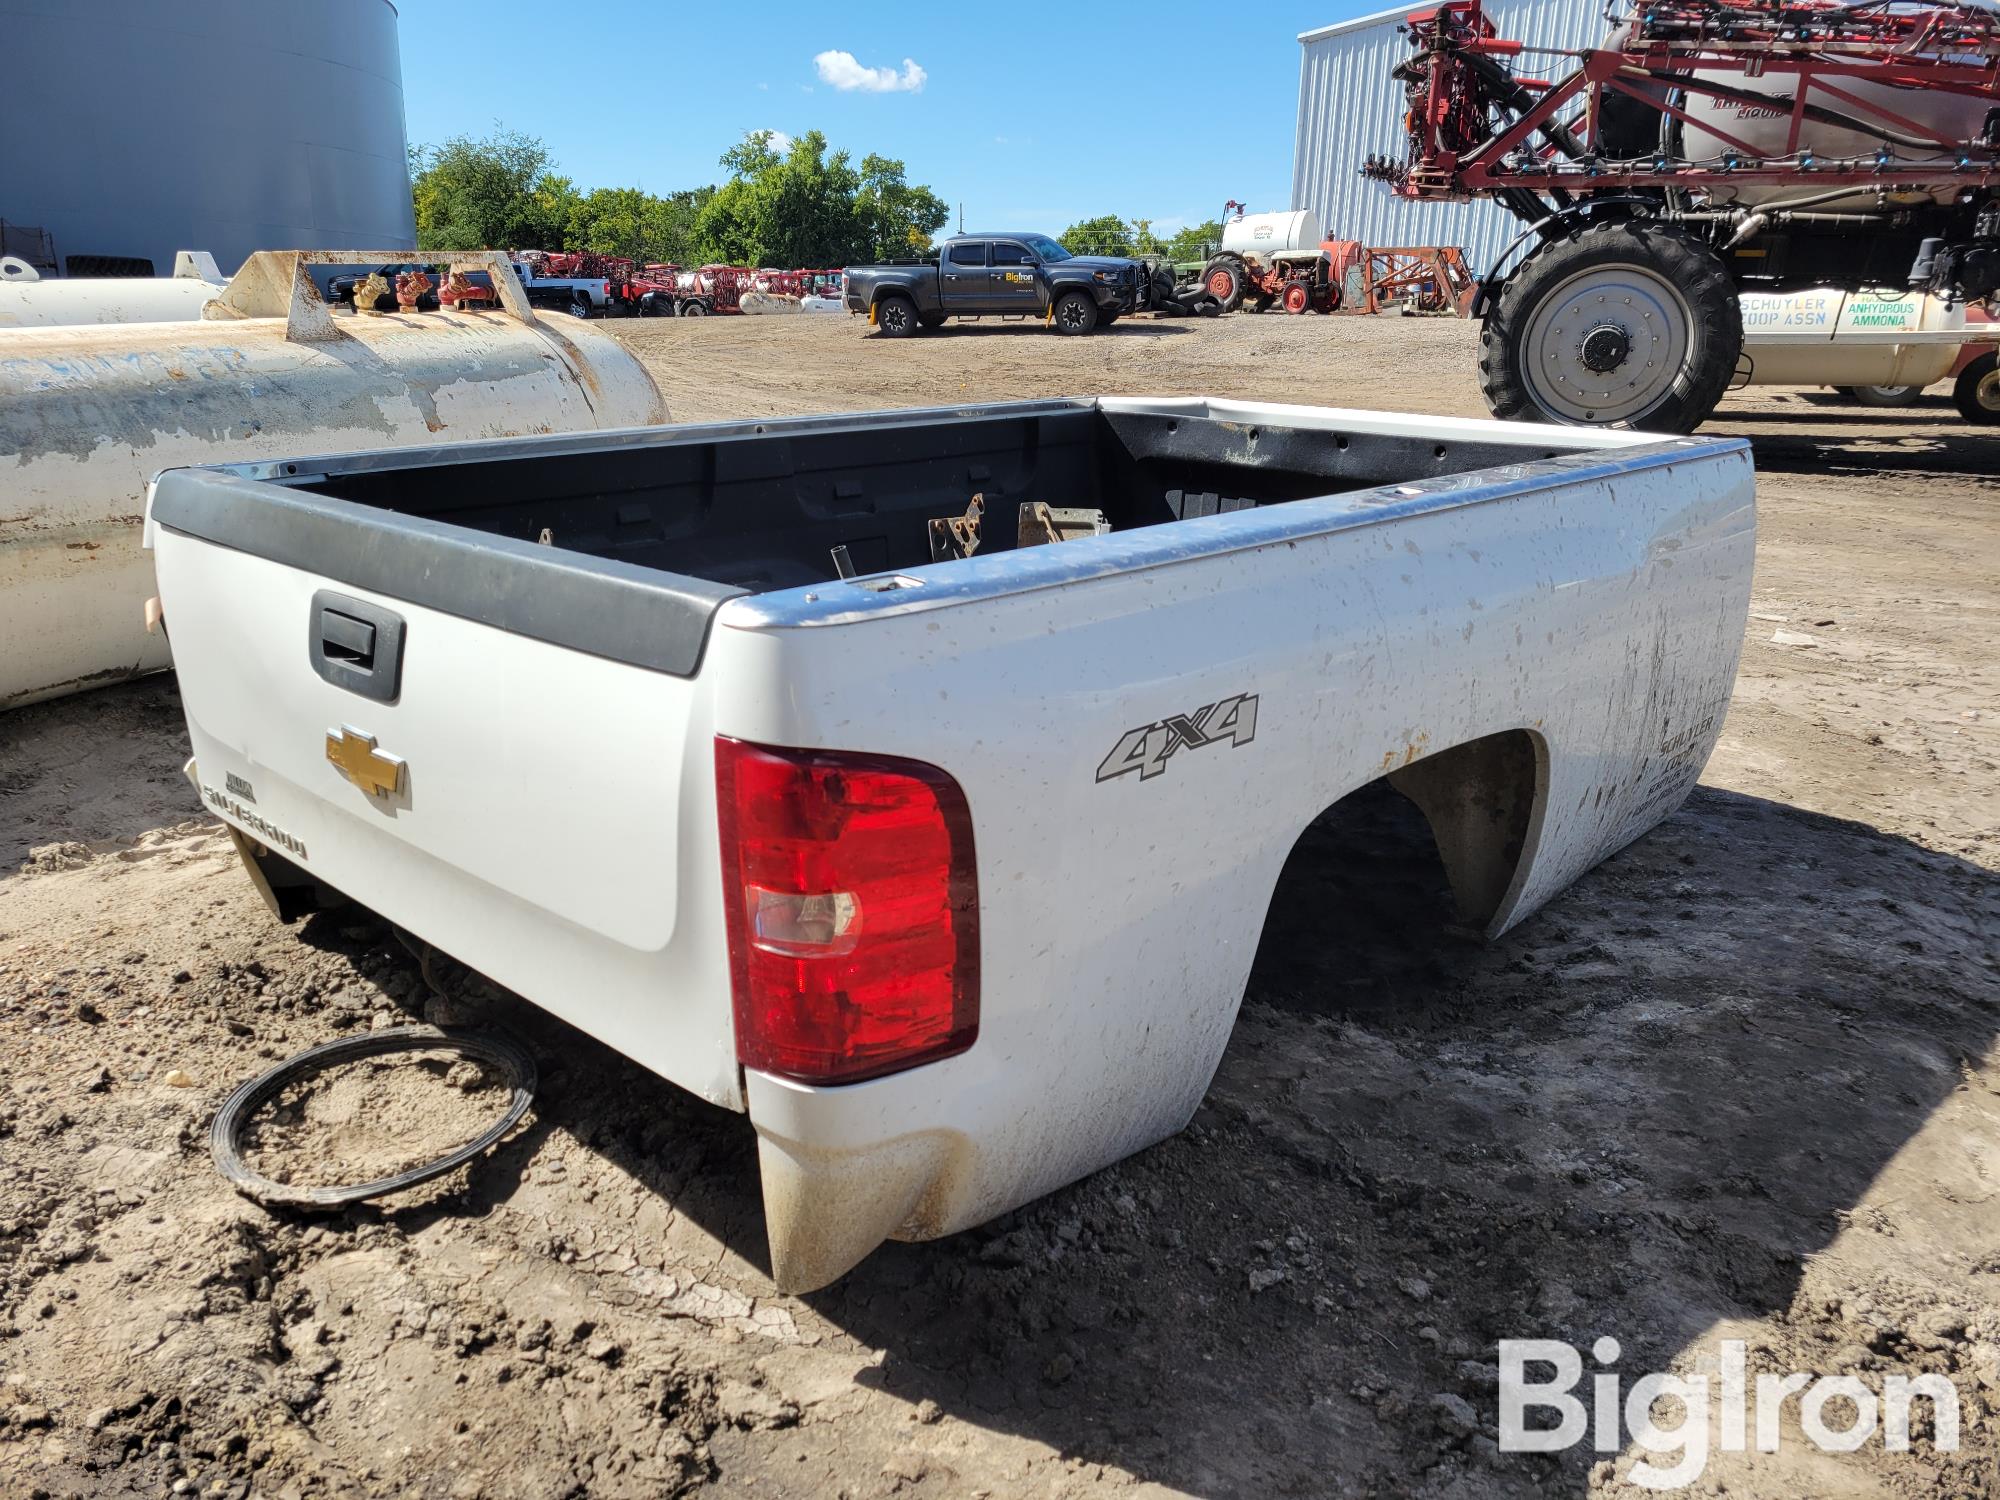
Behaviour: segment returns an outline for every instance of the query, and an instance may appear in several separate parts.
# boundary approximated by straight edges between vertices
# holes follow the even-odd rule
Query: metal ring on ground
[[[493,1034],[408,1025],[335,1040],[307,1049],[235,1089],[215,1116],[211,1130],[211,1150],[216,1167],[242,1194],[267,1205],[320,1209],[332,1209],[375,1198],[439,1177],[490,1149],[520,1122],[532,1101],[539,1076],[532,1057],[516,1044]],[[304,1187],[279,1183],[248,1168],[237,1145],[248,1117],[291,1082],[334,1066],[388,1052],[446,1050],[497,1068],[511,1084],[513,1098],[498,1122],[475,1138],[424,1165],[374,1181],[350,1186]]]

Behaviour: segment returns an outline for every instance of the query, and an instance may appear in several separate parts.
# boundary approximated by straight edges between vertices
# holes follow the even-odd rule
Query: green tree
[[[1073,224],[1059,236],[1060,242],[1075,255],[1128,256],[1133,253],[1132,227],[1118,216],[1104,215]]]
[[[1131,224],[1133,253],[1138,256],[1159,256],[1166,254],[1167,244],[1154,233],[1150,219],[1134,219]]]
[[[635,188],[599,188],[580,196],[574,203],[566,229],[564,248],[645,260],[646,222],[651,196]]]
[[[1212,219],[1202,223],[1186,227],[1176,233],[1168,243],[1166,254],[1174,262],[1188,262],[1205,260],[1213,247],[1219,244],[1223,232],[1220,219]]]
[[[648,258],[685,265],[698,260],[695,228],[700,212],[718,190],[712,185],[695,189],[674,191],[663,199],[655,199],[658,227],[657,253]]]
[[[854,204],[862,183],[846,151],[830,151],[824,134],[814,129],[794,140],[781,163],[756,177],[754,201],[759,209],[758,238],[764,248],[760,263],[785,267],[838,265],[865,258],[868,247],[857,226]]]
[[[761,246],[756,233],[757,213],[752,202],[754,191],[751,181],[738,177],[726,182],[716,190],[700,210],[693,224],[694,261],[753,265],[761,263]]]
[[[711,261],[794,267],[830,266],[922,248],[948,217],[945,203],[927,187],[907,183],[904,163],[871,154],[857,170],[846,151],[831,151],[823,132],[809,132],[779,151],[773,131],[750,132],[720,158],[730,177],[722,184],[657,196],[637,188],[601,187],[584,194],[556,170],[541,140],[498,127],[486,138],[455,137],[440,146],[411,148],[410,161],[420,250],[556,248],[687,265]]]
[[[411,148],[413,202],[420,250],[551,248],[563,246],[579,196],[570,180],[555,173],[545,144],[537,138],[500,127],[485,138],[454,137],[440,146]]]
[[[854,211],[861,238],[866,242],[865,254],[878,259],[920,255],[928,248],[933,234],[949,220],[949,206],[928,187],[907,184],[905,162],[869,154],[861,163],[861,188],[854,201]]]
[[[782,164],[785,158],[773,145],[777,132],[769,130],[747,131],[743,140],[725,152],[719,162],[735,178],[755,179]]]
[[[632,188],[600,188],[577,198],[572,208],[562,248],[626,257],[640,263],[665,261],[684,265],[694,258],[694,226],[701,207],[714,193],[712,188],[678,192],[662,198]]]
[[[776,185],[773,178],[786,164],[787,156],[775,149],[776,131],[747,131],[742,141],[723,153],[719,162],[731,175],[707,200],[693,226],[699,261],[758,266],[772,264],[773,258],[766,233],[771,226]]]
[[[903,162],[870,155],[857,170],[848,152],[831,150],[824,134],[814,129],[793,140],[782,154],[774,149],[772,132],[750,132],[720,159],[731,175],[700,208],[692,230],[702,257],[729,262],[790,267],[838,266],[884,254],[906,254],[923,245],[948,216],[944,202],[927,187],[907,183]]]

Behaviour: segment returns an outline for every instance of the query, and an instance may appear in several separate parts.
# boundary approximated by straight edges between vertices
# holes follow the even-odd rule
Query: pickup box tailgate
[[[315,497],[239,497],[234,476],[187,471],[161,476],[147,521],[203,798],[212,810],[331,888],[359,896],[388,920],[567,1017],[670,1079],[720,1104],[740,1105],[717,874],[709,698],[696,671],[708,616],[734,591]]]

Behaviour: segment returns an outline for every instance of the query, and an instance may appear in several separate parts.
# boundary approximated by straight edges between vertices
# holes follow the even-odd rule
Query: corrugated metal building
[[[414,248],[415,236],[407,162],[397,11],[388,0],[0,0],[0,214],[8,249],[34,259],[32,235],[16,250],[17,226],[31,226],[52,238],[55,261],[73,274],[128,274],[150,262],[153,273],[168,274],[178,249],[207,250],[229,272],[252,250],[274,248]]]
[[[1460,245],[1475,271],[1484,271],[1522,226],[1495,203],[1414,203],[1393,196],[1385,185],[1360,178],[1359,169],[1370,153],[1400,155],[1405,149],[1403,87],[1390,76],[1392,68],[1410,54],[1408,40],[1395,29],[1418,2],[1299,34],[1302,51],[1291,207],[1317,212],[1326,235],[1377,245]],[[1502,36],[1536,46],[1573,47],[1593,44],[1605,34],[1601,0],[1494,0],[1486,9]]]

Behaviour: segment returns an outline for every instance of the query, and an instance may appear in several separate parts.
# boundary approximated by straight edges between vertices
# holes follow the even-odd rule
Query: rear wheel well
[[[1251,974],[1250,990],[1267,998],[1322,993],[1330,976],[1341,986],[1373,981],[1376,987],[1396,992],[1449,964],[1448,933],[1467,939],[1490,934],[1503,924],[1532,857],[1546,785],[1546,749],[1537,733],[1512,729],[1466,742],[1403,765],[1355,788],[1315,817],[1294,843],[1274,885]]]
[[[1388,773],[1387,782],[1425,813],[1463,922],[1488,929],[1505,907],[1526,862],[1536,827],[1536,815],[1546,782],[1546,758],[1540,738],[1527,730],[1510,730],[1463,743]]]

